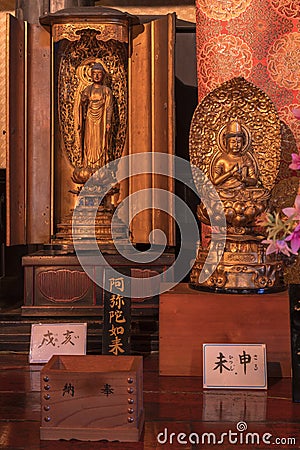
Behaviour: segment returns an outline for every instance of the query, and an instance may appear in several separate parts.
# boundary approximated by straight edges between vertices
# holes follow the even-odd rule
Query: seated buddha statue
[[[243,78],[238,77],[227,81],[209,93],[198,105],[194,113],[190,131],[190,153],[191,163],[198,167],[206,176],[201,178],[195,171],[194,180],[202,196],[197,209],[202,235],[196,250],[196,258],[190,276],[190,287],[213,292],[236,294],[274,292],[283,288],[283,265],[276,259],[266,254],[266,247],[263,229],[258,225],[257,218],[272,207],[271,196],[275,205],[276,197],[274,190],[278,178],[282,148],[281,132],[282,128],[275,106],[263,91]],[[224,222],[226,218],[226,228]]]
[[[213,161],[210,169],[211,173],[211,179],[214,185],[222,189],[233,189],[259,185],[258,172],[257,165],[253,156],[247,151],[245,151],[246,143],[246,137],[238,120],[233,120],[228,122],[224,137],[226,152],[218,152]]]
[[[266,202],[269,197],[269,191],[262,187],[259,177],[259,171],[255,156],[250,150],[250,134],[244,125],[238,119],[231,119],[227,123],[219,132],[218,143],[218,148],[213,157],[209,168],[210,178],[222,202],[228,227],[229,232],[235,234],[250,233],[249,227],[253,226],[256,218],[260,214],[266,209]],[[199,219],[203,221],[207,220],[207,215],[203,204],[198,211],[199,215]]]

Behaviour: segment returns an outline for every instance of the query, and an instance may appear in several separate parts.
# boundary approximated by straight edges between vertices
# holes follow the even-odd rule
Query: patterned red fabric
[[[196,0],[197,40],[197,54],[199,101],[212,90],[225,81],[237,76],[242,76],[264,90],[277,107],[280,117],[293,132],[300,151],[300,122],[295,119],[292,113],[292,108],[300,108],[300,15],[299,0],[208,0]]]

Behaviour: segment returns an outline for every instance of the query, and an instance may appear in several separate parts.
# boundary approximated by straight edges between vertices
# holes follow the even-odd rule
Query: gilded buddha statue
[[[113,95],[111,89],[103,83],[106,73],[102,64],[98,63],[94,63],[90,71],[91,80],[92,82],[85,87],[80,94],[78,112],[76,116],[78,124],[77,129],[79,137],[79,145],[81,157],[81,163],[74,168],[72,179],[75,183],[84,184],[96,170],[104,166],[110,161],[109,156],[110,152],[113,108]]]
[[[240,119],[230,117],[226,124],[222,125],[218,133],[217,144],[217,150],[214,154],[209,165],[209,178],[213,184],[222,202],[228,227],[227,232],[230,234],[238,234],[240,235],[250,233],[256,218],[260,214],[266,209],[270,193],[268,189],[264,188],[260,180],[257,160],[251,149],[251,134],[246,125],[244,125]],[[204,223],[209,224],[209,220],[205,206],[201,204],[198,209],[199,218]]]
[[[95,63],[91,69],[92,84],[88,85],[81,93],[79,118],[79,124],[78,126],[81,136],[83,159],[83,166],[97,168],[104,166],[108,161],[108,154],[110,138],[111,122],[113,110],[113,98],[111,88],[102,84],[105,73],[103,66],[99,63]]]
[[[69,245],[75,239],[87,243],[91,236],[90,230],[94,223],[97,241],[102,245],[111,245],[113,241],[111,230],[111,220],[119,199],[119,185],[114,182],[114,173],[105,166],[112,161],[114,145],[116,139],[115,132],[116,125],[114,114],[114,105],[116,101],[112,89],[105,82],[107,72],[102,64],[96,60],[90,60],[77,69],[78,76],[76,92],[73,106],[74,116],[72,121],[74,136],[72,140],[75,144],[73,155],[73,159],[77,158],[71,179],[78,186],[68,191],[78,197],[79,195],[76,211],[76,222],[72,211],[64,218],[62,223],[58,223],[55,243]],[[121,221],[116,219],[115,233],[120,237],[127,236],[127,228]],[[96,218],[92,214],[96,207],[97,209]],[[106,187],[112,185],[110,190],[106,192]],[[88,183],[93,175],[92,183]]]
[[[190,149],[191,163],[199,168],[206,175],[210,188],[206,190],[210,199],[209,203],[202,201],[198,206],[197,213],[202,227],[202,241],[196,253],[196,260],[191,273],[191,286],[198,289],[237,293],[246,292],[271,292],[283,289],[283,263],[266,255],[266,247],[263,242],[265,238],[257,225],[257,219],[261,213],[267,211],[279,168],[281,148],[280,121],[274,106],[265,93],[252,84],[241,78],[236,78],[225,83],[210,93],[197,107],[192,122],[190,134]],[[209,231],[210,215],[214,214],[215,222],[221,210],[226,219],[226,239],[223,253],[215,264],[207,265],[206,260],[211,260],[208,256],[212,251],[218,254],[220,246],[221,232],[212,238]]]
[[[249,186],[257,186],[259,183],[257,165],[254,158],[245,150],[246,138],[239,121],[237,120],[228,121],[226,128],[225,141],[226,152],[222,152],[216,156],[211,166],[212,180],[213,184],[219,188],[225,189],[229,188],[230,189],[243,188]]]
[[[55,136],[54,144],[55,188],[55,211],[53,225],[55,244],[72,248],[75,234],[78,241],[92,241],[94,237],[89,230],[94,230],[97,242],[103,245],[113,245],[112,230],[121,236],[129,234],[126,225],[117,220],[118,207],[120,196],[120,187],[116,181],[116,173],[119,159],[126,148],[128,115],[128,46],[130,46],[130,28],[133,23],[138,23],[137,19],[125,13],[111,9],[98,8],[98,10],[88,12],[86,18],[83,13],[69,23],[65,23],[50,14],[45,21],[53,26],[53,37],[55,44],[55,84],[54,88]],[[72,227],[73,223],[74,210],[78,213],[76,217],[76,230]],[[96,218],[91,216],[96,209]],[[88,15],[91,21],[87,20]]]

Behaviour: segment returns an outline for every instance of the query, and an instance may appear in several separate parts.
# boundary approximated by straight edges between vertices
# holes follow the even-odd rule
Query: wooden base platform
[[[159,376],[157,355],[149,355],[144,358],[144,392],[145,426],[139,442],[87,442],[71,440],[46,440],[40,441],[40,365],[28,365],[28,355],[2,355],[0,357],[0,425],[1,447],[12,450],[132,450],[181,450],[205,450],[222,449],[231,450],[252,449],[269,450],[298,449],[300,441],[300,404],[292,403],[291,378],[270,379],[268,391],[237,391],[203,390],[201,377],[171,377]],[[247,428],[243,435],[245,443],[246,433],[256,433],[256,439],[248,444],[229,443],[228,431],[237,432],[237,423],[244,421]],[[225,437],[222,445],[213,445],[212,440],[208,444],[209,433],[214,433],[217,440],[221,439],[222,432]],[[270,437],[269,444],[262,442],[264,432]],[[199,434],[200,444],[193,443]],[[178,440],[187,440],[187,444],[178,443]],[[234,443],[234,435],[230,441]],[[202,435],[205,439],[202,444]]]
[[[105,294],[104,286],[108,292],[109,284],[105,285],[104,280],[111,267],[121,274],[139,278],[138,292],[131,290],[133,301],[136,296],[139,303],[145,300],[140,295],[143,291],[143,280],[147,281],[150,275],[159,275],[174,263],[174,256],[173,252],[163,254],[150,265],[143,265],[133,262],[118,254],[104,254],[107,264],[94,262],[95,255],[91,254],[90,270],[97,274],[97,278],[102,281],[102,287],[95,284],[85,272],[75,254],[56,250],[42,250],[23,257],[22,262],[24,269],[24,303],[22,310],[22,316],[44,316],[49,317],[70,316],[100,316]]]
[[[287,291],[272,294],[250,295],[217,294],[197,291],[182,283],[160,296],[160,311],[159,326],[160,332],[159,343],[160,347],[159,362],[160,375],[193,376],[202,376],[202,343],[265,343],[267,350],[268,375],[272,377],[291,377],[291,369],[290,317],[289,312],[289,299]]]

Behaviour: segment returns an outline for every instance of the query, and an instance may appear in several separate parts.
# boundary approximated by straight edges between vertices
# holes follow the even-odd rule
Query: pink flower
[[[292,233],[287,237],[285,239],[286,242],[290,242],[291,248],[293,253],[296,255],[300,247],[300,224],[298,224]]]
[[[266,255],[268,255],[272,253],[277,253],[275,254],[281,253],[287,256],[290,256],[291,252],[292,253],[285,240],[275,240],[277,241],[271,240],[263,240],[262,243],[264,243],[269,244],[266,250]]]
[[[300,155],[295,153],[292,153],[292,162],[289,166],[290,169],[295,170],[300,170]],[[300,120],[300,117],[299,118]]]
[[[284,208],[282,211],[289,219],[292,215],[294,220],[300,220],[300,195],[296,195],[295,201],[294,203],[294,207],[292,207]]]

